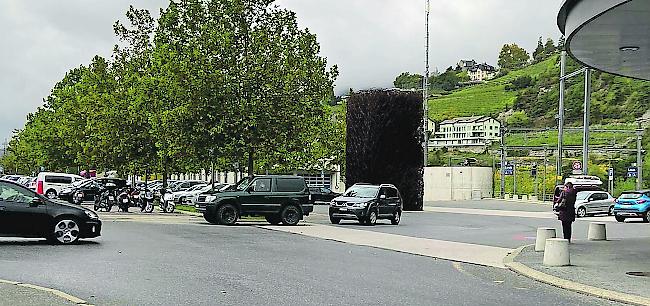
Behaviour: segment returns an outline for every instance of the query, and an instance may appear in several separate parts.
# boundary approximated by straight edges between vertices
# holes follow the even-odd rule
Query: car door
[[[272,178],[257,178],[251,182],[245,193],[240,199],[240,203],[244,212],[254,213],[263,212],[279,211],[279,207],[275,207],[278,205],[273,205],[271,198],[272,196]]]
[[[397,189],[390,187],[388,189],[388,204],[387,202],[388,207],[387,214],[392,216],[397,209],[398,211],[401,206],[401,200],[398,193]]]
[[[380,216],[384,216],[390,214],[390,201],[389,188],[385,187],[381,187],[378,196],[378,206],[379,210],[378,212]]]
[[[2,217],[0,217],[1,229],[2,233],[12,235],[19,236],[38,237],[42,235],[45,231],[50,222],[45,202],[36,203],[32,204],[34,199],[41,199],[34,192],[22,187],[6,183],[0,182],[0,208]]]
[[[598,192],[597,195],[598,207],[598,211],[601,212],[608,212],[611,204],[611,201],[609,201],[609,195],[606,193],[602,192]]]

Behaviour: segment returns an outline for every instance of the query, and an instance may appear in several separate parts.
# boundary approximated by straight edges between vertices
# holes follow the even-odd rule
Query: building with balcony
[[[500,130],[501,126],[500,122],[493,118],[485,116],[476,116],[474,117],[465,117],[452,119],[443,121],[438,125],[432,141],[430,142],[432,147],[470,147],[485,146],[491,143],[500,141]]]

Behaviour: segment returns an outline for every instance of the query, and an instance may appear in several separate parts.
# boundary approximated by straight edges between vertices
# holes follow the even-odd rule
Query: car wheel
[[[643,222],[646,223],[650,223],[650,211],[646,212],[643,216]]]
[[[54,225],[50,240],[51,241],[57,244],[72,244],[78,241],[80,232],[79,224],[74,218],[70,218],[69,217],[57,219],[54,223]]]
[[[341,220],[340,218],[335,218],[331,216],[330,217],[330,222],[333,224],[339,224]]]
[[[401,219],[401,211],[396,211],[391,219],[391,224],[394,225],[398,225],[400,223]]]
[[[173,213],[175,209],[175,204],[172,203],[168,203],[166,207],[165,212],[169,213]]]
[[[267,222],[273,225],[279,225],[282,221],[281,217],[278,215],[266,215],[265,218]]]
[[[207,213],[209,212],[204,212],[203,215],[204,219],[208,222],[212,224],[218,224],[218,221],[215,215],[213,214]]]
[[[216,213],[217,223],[223,225],[233,225],[237,222],[238,216],[238,212],[235,206],[231,204],[223,204],[218,208]]]
[[[48,190],[46,193],[46,197],[49,199],[55,199],[57,195],[56,191],[54,190]]]
[[[370,226],[374,226],[376,224],[377,220],[377,213],[375,209],[371,209],[366,220],[366,225]]]
[[[614,214],[614,206],[611,206],[608,211],[608,215],[610,216],[613,216]]]
[[[282,211],[281,216],[281,220],[284,225],[294,226],[297,225],[302,218],[302,214],[301,210],[297,207],[293,205],[289,205],[291,206],[286,206]]]
[[[624,217],[619,216],[615,216],[616,221],[619,222],[624,222],[626,218]]]
[[[587,216],[587,212],[585,207],[579,207],[577,211],[577,217],[579,218],[583,218]]]

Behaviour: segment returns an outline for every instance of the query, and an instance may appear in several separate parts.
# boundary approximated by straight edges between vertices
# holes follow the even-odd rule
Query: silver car
[[[591,215],[600,214],[604,214],[613,215],[613,211],[615,203],[615,200],[609,193],[601,191],[583,191],[577,193],[575,206],[576,210],[576,216],[579,218],[585,217]]]

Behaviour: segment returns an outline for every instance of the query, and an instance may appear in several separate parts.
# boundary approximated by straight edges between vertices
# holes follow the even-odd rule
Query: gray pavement
[[[528,248],[521,253],[515,260],[539,271],[568,280],[599,288],[637,295],[650,298],[650,238],[628,238],[626,239],[613,239],[609,241],[576,241],[570,245],[571,262],[572,266],[566,267],[547,267],[542,265],[543,252],[535,252]],[[649,277],[634,277],[626,275],[626,272],[647,272]]]
[[[41,241],[0,238],[0,277],[59,289],[98,305],[330,305],[353,304],[444,305],[615,305],[609,302],[572,293],[531,281],[503,269],[481,267],[395,252],[282,233],[245,225],[229,227],[213,226],[193,221],[186,224],[164,224],[123,221],[106,221],[102,237],[72,246],[51,246]]]
[[[448,207],[469,208],[492,209],[503,210],[522,211],[541,212],[550,211],[552,206],[551,203],[540,204],[539,202],[529,202],[507,201],[496,199],[483,199],[485,200],[465,201],[448,201],[426,202],[424,204],[425,206],[434,207]]]
[[[69,305],[77,305],[69,301],[50,293],[37,290],[9,284],[0,283],[0,306],[13,306],[20,305],[41,306],[60,305],[64,306]]]
[[[380,220],[378,225],[373,227],[363,226],[354,221],[343,221],[338,227],[364,230],[416,237],[485,245],[498,247],[515,248],[528,244],[534,243],[537,227],[555,227],[561,234],[561,223],[555,219],[548,219],[526,218],[447,213],[415,212],[405,212],[399,226],[392,226],[388,220]],[[608,235],[612,238],[629,238],[650,237],[650,225],[639,222],[629,222],[625,223],[607,222]],[[580,219],[574,223],[574,239],[586,239],[589,223],[593,221],[604,221],[611,220],[611,217],[593,217],[586,219]],[[316,214],[307,218],[307,221],[320,224],[330,224],[326,206],[316,206]],[[484,204],[479,202],[469,204],[461,202],[456,203],[460,206],[474,205],[475,209],[493,209],[501,207],[503,211],[510,208],[508,203],[497,206],[491,200]],[[525,206],[518,206],[520,211],[524,211]],[[538,209],[534,207],[530,209]]]

